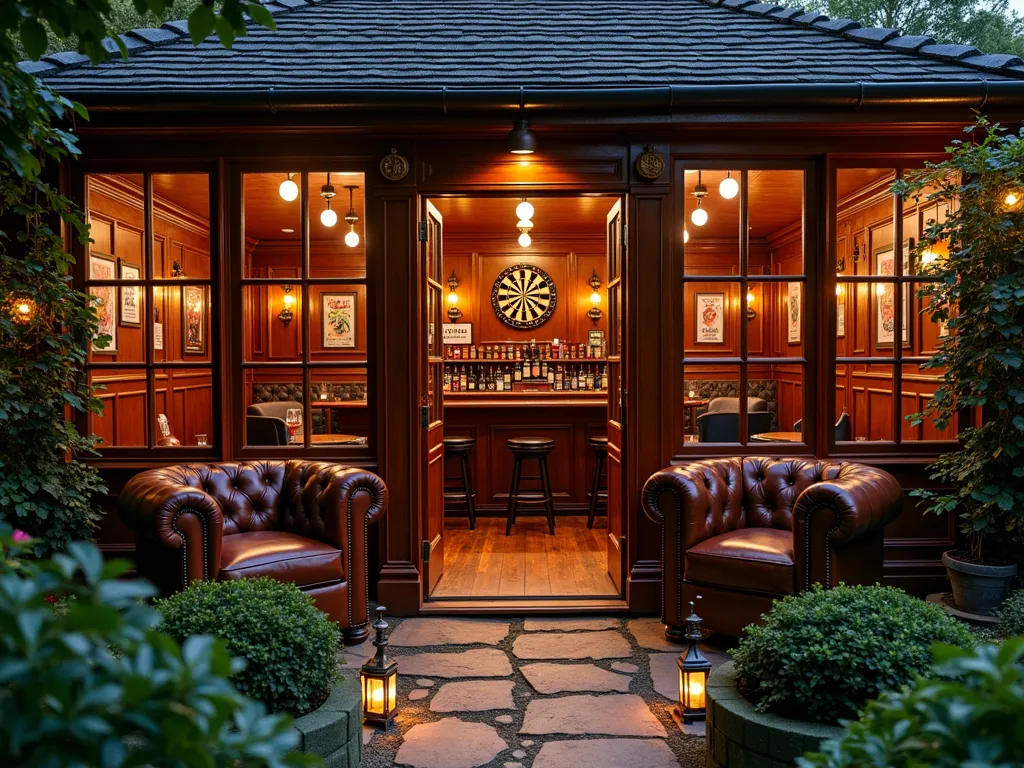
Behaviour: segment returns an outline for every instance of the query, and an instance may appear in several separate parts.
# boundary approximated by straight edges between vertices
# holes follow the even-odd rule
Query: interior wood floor
[[[470,531],[466,519],[450,518],[445,521],[445,570],[431,597],[452,597],[616,596],[615,587],[607,572],[607,530],[605,518],[597,517],[593,529],[586,529],[586,516],[557,516],[554,536],[548,535],[546,519],[542,517],[519,517],[510,536],[505,536],[505,518],[478,517],[476,530]]]

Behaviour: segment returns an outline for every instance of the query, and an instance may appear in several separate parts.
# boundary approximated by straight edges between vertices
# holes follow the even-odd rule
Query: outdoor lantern
[[[279,187],[279,193],[282,199],[289,202],[293,201],[298,198],[299,189],[296,183],[292,179],[292,174],[288,172],[286,180],[281,183]]]
[[[691,614],[686,618],[684,636],[688,644],[686,652],[677,659],[679,674],[679,705],[684,724],[706,720],[706,682],[712,666],[699,649],[698,644],[701,638],[701,618],[695,614],[694,602],[690,601]]]
[[[381,606],[376,609],[378,616],[372,627],[376,632],[376,636],[372,643],[377,649],[376,655],[362,666],[360,676],[362,691],[362,700],[363,718],[365,722],[383,725],[385,729],[392,723],[397,706],[397,663],[386,655],[385,650],[388,644],[386,633],[388,625],[383,616],[386,607]]]

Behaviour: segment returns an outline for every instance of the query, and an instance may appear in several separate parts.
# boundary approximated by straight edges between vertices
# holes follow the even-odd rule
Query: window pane
[[[367,404],[367,372],[365,368],[340,368],[336,369],[314,369],[311,373],[311,414],[313,422],[313,437],[315,445],[328,444],[343,447],[360,447],[366,445],[369,435],[369,414]]]
[[[138,286],[126,286],[111,284],[93,284],[86,291],[95,299],[93,304],[99,318],[99,329],[96,337],[89,348],[89,360],[99,362],[139,363],[146,362],[145,339],[147,331],[144,321],[145,315],[145,288]],[[89,256],[90,272],[98,277],[112,272],[116,274],[117,264],[103,256],[94,253]]]
[[[901,436],[903,441],[934,440],[955,440],[957,432],[956,424],[951,424],[942,430],[938,429],[931,418],[926,418],[920,425],[915,425],[906,417],[922,412],[940,384],[941,373],[930,369],[923,369],[917,364],[904,364],[902,370],[902,390],[901,405],[902,409]]]
[[[687,413],[686,442],[739,444],[739,366],[721,365],[699,365],[687,364],[683,368],[684,386],[684,408]]]
[[[363,173],[334,171],[330,173],[310,173],[308,177],[310,251],[310,278],[366,278],[364,179]]]
[[[790,281],[769,283],[757,281],[750,282],[745,296],[748,355],[752,357],[803,358],[805,330],[808,319],[808,296],[802,278]]]
[[[89,430],[100,438],[99,448],[110,447],[145,447],[147,443],[146,425],[147,421],[147,390],[146,371],[142,369],[104,369],[90,372],[90,382],[99,388],[97,395],[105,407],[101,415],[89,414]]]
[[[804,409],[804,366],[800,364],[774,364],[769,372],[758,371],[762,366],[751,365],[749,375],[771,375],[766,379],[751,379],[749,389],[753,393],[748,416],[750,436],[753,443],[771,442],[795,443],[808,441],[803,425]],[[767,413],[759,412],[762,407]]]
[[[740,357],[740,322],[747,322],[739,284],[722,282],[685,282],[684,289],[683,313],[684,317],[684,356],[689,358],[696,357]]]
[[[209,179],[208,174],[152,174],[153,203],[153,226],[154,270],[156,278],[181,278],[206,279],[211,277]]]
[[[245,414],[244,431],[244,443],[248,446],[269,446],[301,448],[305,416],[303,412],[303,377],[301,369],[246,369],[244,373],[245,386],[244,399]]]
[[[264,173],[243,175],[243,215],[244,249],[243,276],[247,278],[300,278],[302,259],[301,204],[301,175],[297,173]]]
[[[803,275],[804,271],[803,238],[804,172],[799,170],[755,170],[748,173],[749,192],[748,199],[748,225],[749,231],[748,252],[749,274]]]
[[[740,197],[739,190],[742,174],[736,170],[686,170],[683,179],[684,218],[683,227],[684,249],[684,273],[688,275],[723,275],[738,274],[740,246]]]
[[[836,391],[837,395],[837,419],[841,414],[840,405],[844,403],[851,417],[850,436],[853,441],[893,441],[893,366],[881,364],[850,364],[837,367]]]
[[[248,361],[265,362],[290,362],[302,360],[302,330],[303,314],[301,285],[283,284],[248,285],[243,288],[244,359]]]
[[[212,369],[179,369],[157,369],[155,373],[154,435],[157,446],[173,447],[177,444],[185,448],[213,444],[213,380]]]
[[[91,174],[86,176],[86,192],[87,220],[90,225],[90,235],[93,241],[87,248],[87,253],[98,257],[99,264],[94,268],[92,258],[87,259],[87,279],[118,279],[117,263],[118,258],[144,269],[145,253],[145,223],[143,197],[144,178],[142,174]],[[102,266],[106,262],[113,262],[112,266]],[[143,279],[147,276],[143,274],[139,277]]]

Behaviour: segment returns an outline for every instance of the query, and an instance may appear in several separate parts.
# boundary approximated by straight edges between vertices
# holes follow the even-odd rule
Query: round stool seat
[[[518,453],[545,453],[551,450],[555,444],[554,438],[530,437],[519,437],[507,439],[507,447],[512,451]]]
[[[452,453],[472,450],[475,446],[475,438],[471,437],[447,437],[443,439],[443,445],[446,452]]]
[[[608,438],[605,436],[594,436],[587,439],[589,447],[596,450],[607,450],[608,442]]]

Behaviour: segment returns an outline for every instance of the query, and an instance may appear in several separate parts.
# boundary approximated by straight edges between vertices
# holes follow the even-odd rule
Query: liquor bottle
[[[448,366],[445,366],[444,374],[443,379],[443,391],[447,392],[451,391],[451,374]]]
[[[579,389],[579,381],[578,374],[577,370],[573,367],[571,376],[570,389],[574,391]]]
[[[505,391],[505,378],[503,372],[499,366],[495,380],[495,391],[500,392]]]
[[[588,366],[586,378],[586,388],[588,391],[592,391],[595,389],[594,382],[594,376],[592,368]]]
[[[551,347],[551,353],[552,359],[559,359],[560,344],[556,338]]]
[[[488,391],[497,391],[497,384],[495,372],[494,367],[490,366],[488,370]]]
[[[545,380],[549,379],[548,378],[549,365],[546,359],[541,359],[540,366],[540,377]]]
[[[521,348],[518,344],[513,347],[513,355],[515,360],[522,360],[522,355]]]
[[[475,368],[470,367],[467,378],[467,391],[475,391],[477,388],[477,381],[476,377]]]
[[[561,390],[562,386],[563,374],[561,365],[556,365],[554,371],[554,389]]]
[[[552,364],[545,363],[546,371],[545,377],[549,385],[555,385],[555,366]]]
[[[608,388],[608,384],[607,365],[602,365],[601,382],[601,390],[605,392]]]
[[[468,379],[466,367],[464,364],[461,368],[459,376],[459,383],[460,391],[466,391],[468,387]]]
[[[504,387],[505,391],[512,391],[512,374],[508,366],[505,366],[502,371],[502,376],[504,383]]]
[[[539,357],[535,355],[536,350],[534,350],[534,356],[532,357],[531,376],[532,378],[537,379],[541,377],[541,367]]]
[[[521,362],[517,362],[515,366],[514,379],[517,382],[521,382],[523,378],[523,368]]]

